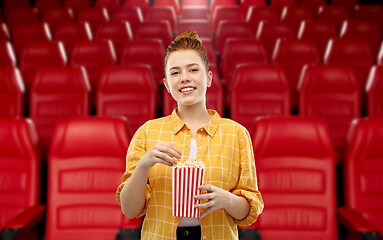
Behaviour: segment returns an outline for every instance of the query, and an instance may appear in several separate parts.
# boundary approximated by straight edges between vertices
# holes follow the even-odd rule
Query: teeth
[[[194,88],[184,88],[179,91],[184,92],[195,90],[194,89]]]

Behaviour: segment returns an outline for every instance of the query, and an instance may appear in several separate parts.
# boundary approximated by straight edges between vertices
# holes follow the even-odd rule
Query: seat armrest
[[[26,209],[6,223],[2,231],[1,235],[3,240],[19,239],[23,239],[23,235],[26,234],[24,237],[27,236],[29,230],[33,229],[39,222],[43,219],[45,210],[45,206],[41,205],[36,205]]]
[[[338,209],[338,213],[339,219],[340,221],[354,239],[365,240],[381,240],[383,239],[380,235],[377,228],[370,222],[361,215],[361,214],[354,210],[350,208],[346,207],[341,207],[339,208]]]

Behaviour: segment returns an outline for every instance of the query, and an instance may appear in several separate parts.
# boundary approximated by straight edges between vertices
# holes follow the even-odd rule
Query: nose
[[[181,83],[188,82],[189,81],[187,75],[187,73],[183,72],[180,74],[180,79]]]

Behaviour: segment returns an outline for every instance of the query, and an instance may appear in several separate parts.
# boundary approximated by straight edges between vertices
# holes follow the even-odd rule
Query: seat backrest
[[[23,110],[24,110],[23,100],[25,88],[20,74],[18,69],[14,67],[10,68],[0,68],[0,117],[22,117],[24,114]]]
[[[51,68],[41,68],[37,70],[31,86],[29,106],[30,110],[30,118],[34,121],[40,140],[40,147],[42,150],[43,157],[46,157],[49,150],[50,144],[55,126],[58,120],[62,118],[77,116],[87,116],[89,113],[89,94],[90,88],[84,68],[74,67],[53,67]]]
[[[307,239],[318,240],[323,239],[334,240],[338,239],[336,208],[336,186],[334,154],[332,150],[330,136],[325,122],[320,119],[304,117],[265,117],[256,121],[253,142],[254,155],[257,171],[259,185],[264,201],[268,206],[257,219],[257,227],[263,239]]]
[[[141,40],[135,40],[128,42],[124,45],[120,61],[121,65],[140,64],[147,64],[151,66],[156,83],[162,83],[164,77],[163,70],[163,58],[165,51],[162,43],[160,39],[143,39]]]
[[[209,63],[209,65],[217,65],[217,58],[215,50],[213,45],[213,41],[209,39],[202,39],[202,46],[206,52]]]
[[[58,26],[65,23],[72,23],[76,20],[74,18],[74,14],[71,9],[58,7],[59,8],[50,8],[45,10],[42,14],[42,21],[46,22],[49,26],[50,29],[54,36]]]
[[[209,20],[209,11],[207,7],[201,6],[183,6],[181,10],[179,16],[179,20],[191,20],[195,19],[200,20]]]
[[[337,163],[342,163],[346,144],[346,138],[349,127],[353,119],[360,117],[361,108],[360,91],[352,68],[345,66],[325,66],[308,66],[304,68],[298,87],[299,95],[299,114],[303,116],[312,116],[322,118],[327,122],[331,135],[333,145],[335,149]]]
[[[335,26],[332,22],[324,20],[313,20],[309,21],[302,21],[300,28],[298,32],[298,39],[308,40],[313,41],[317,48],[319,53],[320,58],[323,59],[324,54],[327,46],[327,44],[330,39],[337,38],[338,36]]]
[[[298,97],[297,88],[302,69],[306,65],[317,65],[321,63],[321,59],[318,51],[314,42],[309,40],[289,39],[278,39],[273,52],[272,63],[279,65],[284,67],[290,88],[291,100],[292,107],[295,108],[297,105]]]
[[[375,64],[375,58],[369,45],[366,39],[331,39],[328,44],[326,50],[324,57],[324,64],[329,65],[336,65],[349,66],[353,68],[355,72],[358,82],[360,90],[365,89],[367,79],[370,68]]]
[[[368,20],[376,22],[380,27],[380,29],[383,33],[383,21],[382,17],[383,13],[383,5],[379,4],[358,4],[355,8],[355,12],[353,18],[355,19]]]
[[[353,17],[355,9],[355,8],[358,4],[358,0],[332,0],[331,3],[332,6],[342,6],[346,7]]]
[[[168,21],[164,20],[144,20],[140,25],[137,30],[136,39],[151,39],[156,38],[161,39],[164,49],[166,49],[173,39],[173,34],[171,30],[170,24]]]
[[[98,116],[121,116],[126,117],[129,125],[129,134],[132,137],[136,130],[147,121],[156,117],[156,98],[158,93],[157,84],[154,79],[150,66],[146,65],[129,65],[125,66],[121,66],[109,67],[104,70],[101,76],[100,84],[97,90],[97,103],[96,111]]]
[[[310,8],[315,17],[320,7],[328,5],[326,0],[300,0],[300,6],[306,6]]]
[[[174,11],[175,15],[178,16],[180,11],[180,4],[178,0],[156,0],[154,3],[153,8],[171,7]],[[148,13],[149,15],[150,13],[150,9]]]
[[[96,8],[103,9],[101,8],[107,9],[108,12],[113,13],[115,10],[120,8],[120,0],[96,0],[95,3],[94,7]]]
[[[153,21],[160,20],[165,20],[169,22],[171,29],[171,30],[173,34],[176,30],[177,26],[177,16],[175,11],[174,8],[173,8],[169,6],[163,6],[161,7],[157,7],[151,8],[148,12],[146,17],[145,20],[155,20]]]
[[[242,20],[240,9],[238,6],[217,6],[215,9],[214,13],[212,13],[211,18],[211,27],[214,32],[217,30],[218,25],[220,21],[225,20]]]
[[[213,32],[210,26],[210,24],[208,20],[198,19],[185,19],[183,20],[179,20],[178,27],[176,31],[177,35],[183,32],[188,31],[196,31],[201,39],[207,39],[212,40],[213,38]]]
[[[3,229],[5,223],[28,207],[38,204],[40,200],[41,180],[41,165],[38,147],[38,138],[32,121],[24,118],[0,118],[0,170],[1,182],[0,193],[1,197],[0,204],[0,229]]]
[[[57,28],[54,35],[54,40],[63,42],[64,47],[68,58],[70,58],[73,48],[74,44],[79,41],[89,41],[93,39],[93,37],[90,26],[87,22],[72,22],[74,23],[70,23],[60,24]]]
[[[2,6],[4,15],[7,16],[10,10],[10,9],[17,8],[31,8],[31,5],[29,0],[4,0],[2,1],[3,5]]]
[[[280,20],[280,16],[277,11],[277,10],[273,8],[268,6],[262,7],[255,6],[251,6],[248,11],[247,13],[246,20],[249,24],[254,34],[257,32],[258,26],[261,21],[278,21]]]
[[[222,53],[225,44],[227,39],[232,38],[250,38],[248,39],[254,38],[251,29],[249,25],[246,21],[242,20],[223,20],[219,22],[216,32],[215,39],[215,47],[218,53]]]
[[[340,36],[341,39],[363,39],[367,40],[372,50],[373,55],[375,60],[375,58],[379,50],[380,46],[382,42],[382,34],[378,24],[376,22],[369,20],[364,20],[350,19],[344,21],[341,29]],[[367,38],[364,36],[368,36]]]
[[[46,239],[50,240],[79,238],[101,240],[114,238],[121,224],[123,216],[120,208],[115,201],[114,194],[122,173],[125,169],[125,155],[130,140],[127,133],[126,121],[122,118],[100,117],[84,117],[80,118],[70,118],[61,120],[56,126],[49,158],[48,181],[48,196],[46,230]]]
[[[5,41],[9,41],[10,39],[10,33],[6,23],[5,23],[1,21],[1,16],[0,18],[0,42]]]
[[[114,11],[110,21],[113,22],[117,22],[119,23],[125,21],[129,22],[130,25],[132,30],[133,36],[135,37],[137,33],[139,25],[144,21],[143,13],[139,7],[124,7],[126,8],[121,8]]]
[[[52,36],[51,32],[47,23],[41,22],[37,22],[35,23],[26,23],[19,25],[16,26],[12,32],[12,44],[17,57],[21,56],[20,55],[20,53],[23,47],[26,43],[38,42],[42,42],[43,41],[48,42],[52,40]]]
[[[240,4],[241,16],[245,19],[247,15],[250,8],[252,7],[256,8],[260,7],[264,7],[266,6],[266,2],[263,0],[242,0]]]
[[[345,205],[358,212],[378,229],[381,235],[383,234],[383,190],[378,183],[383,173],[383,152],[381,146],[383,139],[383,118],[368,118],[355,120],[351,126],[348,137],[347,156],[344,169],[345,201]]]
[[[36,69],[43,67],[48,67],[67,66],[67,57],[62,43],[58,41],[59,42],[34,42],[25,44],[21,51],[20,56],[20,62],[19,60],[20,69],[26,89],[29,89],[30,84],[34,76]]]
[[[383,65],[379,65],[372,67],[370,72],[369,75],[366,87],[367,97],[367,116],[370,117],[383,117]]]
[[[39,13],[44,13],[46,10],[54,8],[60,8],[61,6],[61,1],[59,0],[36,0],[34,3],[34,8],[36,8],[37,9]]]
[[[263,44],[261,41],[253,39],[247,39],[231,38],[226,41],[225,47],[223,50],[221,64],[221,69],[224,81],[226,85],[226,89],[230,91],[233,81],[233,76],[237,65],[245,63],[250,63],[265,64],[270,62]]]
[[[79,13],[82,9],[87,9],[91,8],[91,1],[87,0],[65,0],[64,3],[64,7],[72,9],[74,15],[76,19]]]
[[[130,8],[135,7],[139,8],[141,13],[142,13],[142,17],[145,18],[150,7],[149,6],[149,0],[125,0],[124,5],[123,3],[123,8]]]
[[[268,56],[272,57],[274,48],[276,43],[279,38],[292,39],[296,38],[295,37],[294,32],[292,28],[289,24],[279,21],[261,21],[257,30],[256,37],[257,40],[261,40],[263,43],[266,50],[268,54]]]
[[[112,41],[115,51],[118,62],[124,45],[124,43],[133,40],[133,34],[131,26],[128,22],[109,22],[107,23],[101,24],[95,34],[95,40],[108,40],[108,39]]]
[[[352,14],[346,6],[340,5],[326,5],[328,6],[323,6],[319,8],[317,15],[317,20],[323,20],[332,22],[335,26],[338,33],[339,33],[344,20],[350,19],[352,16]]]
[[[16,65],[16,57],[12,47],[11,43],[7,41],[0,41],[0,67],[15,67]]]
[[[288,6],[284,7],[282,12],[281,15],[281,19],[282,21],[287,23],[292,26],[295,35],[297,35],[301,22],[304,21],[312,20],[314,19],[314,15],[309,7],[300,5],[301,6]]]
[[[255,118],[262,116],[285,115],[285,116],[290,115],[290,99],[289,87],[286,75],[282,67],[273,65],[257,64],[241,64],[236,66],[234,77],[234,83],[231,90],[230,118],[238,122],[247,128],[250,134],[254,133]]]
[[[112,42],[109,40],[94,40],[90,41],[83,41],[75,43],[70,60],[70,66],[83,66],[86,70],[91,87],[92,91],[96,91],[100,78],[102,72],[104,68],[115,65],[117,61],[114,48]]]
[[[80,10],[77,16],[77,22],[88,22],[90,25],[92,32],[93,33],[97,32],[97,29],[99,25],[105,23],[109,21],[109,15],[107,9],[103,8],[85,8]]]
[[[6,19],[7,25],[10,31],[13,32],[14,28],[18,25],[28,23],[36,23],[40,21],[39,18],[38,14],[37,9],[28,7],[30,8],[11,8],[6,16]]]
[[[210,3],[209,10],[210,8],[210,14],[211,16],[214,15],[216,8],[222,6],[226,6],[230,7],[237,6],[236,0],[211,0]]]

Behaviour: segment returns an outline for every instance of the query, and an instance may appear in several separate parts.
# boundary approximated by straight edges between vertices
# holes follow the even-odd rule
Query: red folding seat
[[[355,72],[359,86],[360,90],[365,89],[367,79],[370,68],[375,64],[375,58],[367,41],[368,40],[356,39],[333,39],[329,41],[324,58],[324,63],[327,65],[336,65],[349,66],[353,68]]]
[[[24,115],[23,100],[24,92],[25,90],[20,73],[15,67],[10,68],[0,68],[0,117],[21,117]]]
[[[310,116],[322,118],[327,122],[331,135],[332,141],[336,155],[337,163],[340,164],[343,162],[346,143],[346,138],[349,127],[353,119],[360,117],[361,107],[360,92],[355,75],[351,67],[343,66],[325,66],[307,66],[303,71],[298,88],[299,92],[299,114],[303,116]]]
[[[37,70],[31,86],[29,106],[30,110],[30,117],[36,125],[36,129],[40,140],[40,148],[42,152],[42,156],[45,160],[48,155],[55,126],[58,120],[68,117],[79,116],[87,116],[89,113],[89,95],[90,87],[84,69],[76,67],[51,67],[49,68],[41,68]]]
[[[127,118],[129,125],[129,136],[133,137],[133,136],[137,129],[147,121],[156,117],[156,101],[158,93],[157,84],[154,80],[150,66],[146,65],[135,65],[122,66],[117,66],[105,68],[102,74],[99,86],[97,90],[97,98],[96,111],[98,116],[122,116]]]
[[[145,20],[145,21],[141,23],[137,31],[136,38],[137,39],[152,39],[157,38],[161,40],[164,48],[166,49],[173,39],[173,35],[169,22],[165,20],[159,20],[155,21],[151,20]]]
[[[245,126],[251,135],[254,134],[255,119],[261,116],[290,115],[290,93],[287,78],[283,68],[279,66],[260,64],[245,64],[237,65],[234,75],[233,85],[230,89],[231,95],[230,114],[230,118]]]
[[[38,138],[32,121],[24,118],[0,118],[0,171],[1,175],[0,206],[0,235],[6,239],[25,239],[38,240],[39,237],[37,224],[44,218],[44,213],[45,207],[40,205],[41,179],[41,164],[40,157],[37,145],[38,143]]]
[[[178,16],[180,11],[180,7],[179,2],[178,0],[155,0],[154,3],[153,8],[172,7],[170,8],[174,9],[175,15]],[[150,10],[149,11],[150,13]]]
[[[344,185],[345,207],[341,207],[338,211],[340,221],[348,230],[349,239],[354,239],[357,237],[361,239],[366,239],[368,235],[379,240],[383,235],[383,192],[378,183],[383,173],[383,152],[381,146],[383,139],[383,120],[380,118],[368,118],[366,119],[359,119],[353,122],[348,137],[347,156],[344,169]]]
[[[239,64],[248,63],[261,64],[265,64],[269,62],[267,54],[262,42],[258,40],[252,39],[242,39],[232,38],[227,40],[225,47],[222,54],[221,66],[220,66],[223,78],[226,88],[229,92],[226,95],[230,93],[234,81],[233,77],[235,69]]]
[[[19,25],[16,26],[11,35],[12,35],[12,44],[17,57],[19,57],[22,49],[25,44],[35,42],[50,42],[52,39],[52,35],[49,28],[47,23],[39,22],[35,22],[37,23],[26,23]]]
[[[208,39],[202,39],[202,45],[204,49],[206,52],[209,63],[209,65],[217,65],[217,62],[216,55],[212,40]]]
[[[0,21],[0,39],[1,43],[3,41],[9,41],[10,39],[10,34],[6,23],[1,23]]]
[[[35,7],[38,11],[40,13],[44,14],[45,11],[52,8],[57,8],[55,9],[62,7],[61,2],[60,0],[36,0],[34,4],[34,9]]]
[[[91,0],[65,0],[64,3],[64,7],[72,9],[73,13],[75,17],[76,20],[79,13],[82,9],[87,9],[91,8]]]
[[[104,23],[109,22],[109,16],[108,12],[106,8],[88,8],[90,9],[85,8],[85,9],[80,10],[77,16],[77,21],[80,22],[88,22],[90,25],[91,29],[93,33],[97,32],[97,30],[98,26]]]
[[[275,22],[269,22],[261,21],[259,25],[259,27],[257,31],[256,38],[257,40],[261,40],[265,48],[267,53],[270,58],[272,57],[274,48],[276,43],[278,39],[294,39],[295,37],[294,32],[292,28],[289,24],[279,21]]]
[[[95,102],[95,96],[96,92],[100,79],[103,69],[107,67],[116,65],[117,60],[114,48],[112,42],[109,40],[94,40],[90,41],[84,41],[75,43],[70,60],[70,66],[83,66],[85,69],[92,89],[91,94],[91,100],[92,106]]]
[[[10,9],[6,17],[7,26],[12,34],[16,26],[21,25],[27,23],[36,23],[40,21],[39,18],[37,10],[29,7],[30,8],[14,8]]]
[[[215,9],[214,13],[211,14],[211,27],[214,32],[216,32],[219,23],[224,20],[238,20],[238,21],[242,20],[242,18],[240,10],[238,6],[217,6]]]
[[[92,32],[91,33],[90,25],[86,22],[71,22],[73,23],[60,24],[57,28],[55,32],[53,37],[55,41],[60,41],[63,43],[67,56],[70,58],[73,48],[74,44],[79,41],[89,41],[93,39]]]
[[[332,22],[335,26],[338,34],[344,21],[351,18],[353,13],[349,11],[346,6],[340,5],[329,5],[327,6],[323,6],[319,8],[317,15],[317,20],[321,20],[328,21]]]
[[[5,41],[0,41],[0,66],[1,68],[6,67],[16,67],[16,59],[12,46],[9,42]]]
[[[156,7],[149,9],[145,18],[145,20],[157,21],[160,20],[165,20],[169,22],[172,32],[175,32],[177,27],[177,18],[174,9],[171,7]]]
[[[61,42],[35,42],[26,44],[21,51],[19,64],[24,83],[28,92],[31,82],[34,76],[36,70],[43,67],[50,67],[67,66],[67,57],[65,51]]]
[[[31,8],[31,5],[29,0],[3,0],[2,3],[3,3],[2,8],[5,17],[6,16],[7,16],[9,12],[10,9],[15,8]]]
[[[48,196],[46,230],[46,240],[80,239],[92,239],[97,240],[114,239],[121,226],[130,227],[129,232],[135,232],[136,238],[127,239],[138,239],[141,219],[128,220],[121,212],[120,208],[115,199],[116,182],[120,181],[121,173],[125,171],[125,155],[130,140],[127,134],[126,121],[121,118],[103,117],[83,117],[64,119],[57,124],[54,135],[49,159],[48,180]]]
[[[309,21],[303,21],[301,24],[300,29],[298,33],[298,39],[307,40],[313,41],[317,48],[321,58],[322,60],[329,40],[332,39],[338,38],[338,34],[336,30],[335,26],[332,22],[323,20],[313,20]]]
[[[258,229],[262,239],[321,239],[338,240],[338,228],[336,210],[336,189],[335,163],[328,129],[325,122],[320,119],[305,117],[266,117],[256,121],[253,141],[254,157],[258,175],[259,189],[262,189],[262,198],[267,205],[255,224]]]
[[[213,38],[213,32],[211,28],[208,20],[196,19],[188,19],[184,20],[179,20],[178,28],[177,29],[176,33],[179,34],[186,31],[196,31],[201,39],[208,39],[211,41]]]
[[[328,5],[326,0],[300,0],[299,6],[305,6],[310,8],[314,16],[314,18],[317,14],[320,7]]]
[[[204,0],[182,0],[181,7],[181,12],[183,8],[188,7],[202,7],[209,10],[209,8],[208,1]]]
[[[121,7],[120,4],[120,0],[95,0],[95,8],[104,9],[105,7],[109,13],[113,14],[113,12]]]
[[[44,11],[42,15],[42,21],[48,23],[50,30],[54,35],[56,30],[59,25],[69,23],[73,23],[74,21],[74,15],[71,9],[67,8],[49,8]]]
[[[252,7],[256,8],[261,7],[266,7],[266,2],[263,0],[244,0],[240,2],[240,7],[242,18],[246,19],[245,18],[247,17],[249,8]]]
[[[377,64],[382,65],[383,65],[383,41],[382,44],[380,48],[380,50],[377,57]]]
[[[163,57],[165,53],[165,50],[162,43],[159,39],[145,39],[141,40],[135,40],[126,43],[123,49],[120,61],[120,65],[143,64],[147,64],[151,66],[152,70],[155,80],[158,84],[162,84],[164,76],[163,69]]]
[[[123,8],[133,8],[138,7],[142,13],[142,16],[144,19],[150,7],[149,6],[149,0],[125,0],[125,3],[123,4]]]
[[[368,81],[366,86],[367,100],[367,116],[370,117],[383,117],[383,65],[372,66],[370,73],[369,74]]]
[[[222,20],[218,25],[217,30],[215,36],[215,47],[216,51],[220,54],[223,53],[223,50],[227,39],[232,38],[243,38],[254,39],[253,34],[249,25],[247,22],[240,20]]]
[[[289,6],[289,7],[293,7],[297,6],[297,4],[296,0],[271,0],[270,2],[270,6],[278,11],[279,14],[281,14],[283,10],[283,8]]]
[[[305,65],[316,65],[321,64],[321,59],[317,49],[313,41],[308,40],[290,39],[279,39],[276,44],[273,55],[272,59],[272,63],[282,66],[284,69],[287,77],[290,90],[291,103],[292,109],[296,109],[298,101],[298,95],[297,88],[301,73],[302,70]]]
[[[297,35],[301,22],[304,21],[313,20],[314,17],[312,12],[309,7],[305,6],[290,6],[288,7],[284,7],[282,12],[281,17],[282,22],[286,22],[288,24],[292,26],[295,36]]]
[[[260,22],[263,21],[278,21],[280,20],[280,16],[276,10],[275,9],[268,6],[264,7],[253,7],[253,6],[249,8],[247,15],[246,20],[249,24],[254,34],[255,33],[256,33]]]
[[[382,34],[378,25],[376,22],[368,20],[359,20],[353,19],[351,20],[345,20],[342,26],[340,34],[340,39],[362,39],[367,40],[371,47],[374,58],[377,56],[382,40],[383,34]]]
[[[379,4],[360,4],[355,7],[355,12],[353,17],[354,19],[367,20],[373,21],[377,23],[380,28],[380,29],[383,33],[383,17],[382,19],[383,13],[383,5]]]
[[[209,69],[212,73],[212,81],[211,86],[207,88],[206,99],[207,104],[207,108],[215,110],[222,116],[224,116],[224,103],[223,94],[224,94],[223,90],[222,81],[221,81],[217,67],[213,65],[209,65]],[[168,93],[165,87],[163,89],[163,105],[162,103],[163,110],[162,114],[165,116],[170,115],[175,108],[177,107],[177,103],[174,99],[169,92]]]
[[[138,7],[126,7],[124,8],[116,9],[111,17],[111,22],[118,22],[118,23],[127,21],[130,25],[133,33],[134,38],[136,36],[138,29],[138,28],[144,20],[142,12]]]
[[[332,6],[342,6],[346,7],[351,14],[352,15],[354,15],[355,8],[358,4],[358,0],[332,0],[331,3]]]
[[[220,6],[233,7],[237,6],[237,4],[236,0],[211,0],[210,3],[210,14],[212,17],[215,13],[215,9]]]
[[[134,40],[133,39],[133,34],[130,23],[128,22],[111,22],[100,25],[96,33],[95,34],[95,40],[108,40],[108,39],[112,41],[116,54],[117,59],[119,60],[122,53],[123,47],[126,42]]]
[[[201,6],[186,6],[182,8],[179,15],[179,20],[196,20],[194,19],[201,20],[209,20],[209,11],[207,7]]]

